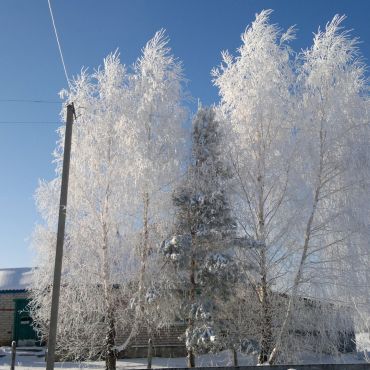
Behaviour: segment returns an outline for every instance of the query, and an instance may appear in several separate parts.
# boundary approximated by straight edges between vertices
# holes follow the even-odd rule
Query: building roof
[[[2,291],[25,290],[29,288],[31,284],[32,268],[26,267],[28,268],[8,268],[0,269],[0,292]]]

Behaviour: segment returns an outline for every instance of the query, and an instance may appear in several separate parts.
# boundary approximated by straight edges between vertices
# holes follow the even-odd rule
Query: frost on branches
[[[187,323],[184,336],[190,368],[195,365],[194,355],[207,351],[232,350],[237,365],[237,350],[257,354],[259,364],[298,361],[301,352],[336,353],[353,339],[353,307],[357,315],[355,325],[369,326],[369,293],[370,167],[369,87],[356,39],[341,27],[344,17],[337,16],[314,35],[313,46],[297,55],[291,49],[288,42],[294,38],[294,28],[284,31],[270,22],[271,10],[263,10],[246,29],[236,56],[223,51],[221,65],[213,70],[213,82],[219,90],[220,102],[215,108],[199,108],[192,125],[190,161],[184,161],[185,138],[182,129],[187,114],[183,104],[183,76],[180,63],[172,56],[164,32],[160,31],[145,45],[141,56],[131,68],[126,68],[115,53],[105,59],[103,67],[90,74],[84,69],[64,98],[74,102],[78,115],[73,134],[58,338],[60,358],[105,358],[109,370],[114,370],[116,353],[125,349],[142,325],[150,332],[178,320]],[[35,229],[34,239],[39,258],[32,292],[34,322],[43,339],[47,338],[64,135],[64,127],[59,130],[60,139],[55,152],[56,178],[40,184],[35,197],[44,222]]]
[[[295,98],[293,94],[294,78],[290,49],[286,43],[294,36],[292,28],[283,34],[278,27],[269,23],[270,11],[262,11],[242,35],[242,44],[235,58],[225,51],[223,55],[223,64],[213,71],[215,85],[219,88],[221,99],[219,115],[227,127],[228,141],[226,152],[235,173],[234,180],[233,210],[241,228],[246,236],[258,241],[260,247],[255,249],[237,248],[236,252],[243,277],[239,284],[242,292],[241,303],[247,298],[251,289],[255,292],[251,302],[258,302],[258,306],[250,310],[258,315],[246,320],[257,321],[256,336],[259,341],[259,363],[265,362],[273,344],[272,320],[274,316],[274,299],[271,294],[278,273],[294,242],[290,232],[294,227],[296,215],[288,210],[291,172],[291,164],[294,160],[295,148],[295,141],[291,134],[294,124],[294,110]]]
[[[363,242],[369,220],[367,212],[363,212],[358,202],[369,183],[369,149],[363,144],[369,140],[369,102],[363,64],[359,58],[355,40],[339,26],[344,18],[336,16],[324,29],[316,34],[312,48],[295,58],[286,43],[295,35],[291,27],[285,34],[275,25],[269,23],[270,11],[262,11],[242,36],[242,44],[235,58],[224,51],[222,65],[213,71],[214,83],[219,89],[221,99],[217,115],[228,127],[226,155],[230,158],[234,172],[234,189],[232,207],[241,230],[259,242],[262,247],[255,249],[237,249],[240,270],[245,274],[237,293],[242,301],[252,295],[255,303],[250,312],[256,312],[255,336],[259,339],[259,363],[282,361],[292,358],[301,349],[292,347],[294,331],[291,327],[305,322],[298,314],[302,297],[311,297],[316,300],[339,299],[338,291],[343,283],[349,287],[358,279],[352,275],[352,280],[344,282],[345,271],[362,270],[353,265],[353,256],[363,253],[368,254],[368,248]],[[316,332],[322,337],[316,341],[318,351],[336,347],[338,336],[326,337],[327,327],[323,319]],[[246,325],[253,320],[240,314],[240,323]],[[305,343],[296,340],[304,348]]]
[[[167,234],[166,225],[170,216],[167,209],[171,201],[170,182],[177,175],[182,151],[183,136],[181,128],[185,117],[182,105],[182,73],[180,63],[171,55],[164,32],[160,31],[148,42],[136,64],[130,70],[121,64],[117,53],[109,55],[104,61],[104,66],[92,74],[84,70],[74,82],[70,91],[64,93],[65,100],[74,102],[78,115],[73,131],[68,207],[57,340],[59,358],[87,359],[101,357],[105,359],[107,369],[115,369],[117,351],[125,348],[138,329],[139,320],[144,326],[148,323],[146,306],[153,302],[155,296],[149,293],[156,266],[148,267],[152,248]],[[62,161],[64,128],[59,129],[60,138],[55,152],[56,178],[49,182],[41,182],[36,194],[36,201],[44,222],[35,229],[34,239],[39,258],[32,289],[34,323],[43,340],[47,338],[51,298],[52,273]],[[118,333],[123,339],[123,343],[117,341]]]
[[[192,154],[190,166],[182,182],[175,191],[173,195],[173,203],[177,210],[174,234],[162,243],[161,251],[166,262],[168,278],[174,282],[175,288],[169,293],[178,295],[177,317],[186,321],[187,327],[185,335],[185,341],[188,353],[188,367],[195,367],[194,355],[209,350],[215,350],[219,348],[221,343],[218,337],[220,330],[220,322],[218,300],[226,296],[230,287],[235,280],[235,265],[227,250],[227,246],[235,235],[235,224],[231,216],[227,196],[227,185],[230,178],[229,170],[222,160],[221,153],[221,131],[213,109],[207,108],[200,108],[193,122],[192,139]]]

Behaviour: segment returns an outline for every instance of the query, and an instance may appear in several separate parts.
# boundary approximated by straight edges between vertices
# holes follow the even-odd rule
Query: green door
[[[33,340],[35,345],[37,340],[37,336],[32,326],[32,319],[30,316],[28,307],[29,299],[14,299],[15,306],[14,329],[14,339],[18,345],[27,345],[32,344]]]

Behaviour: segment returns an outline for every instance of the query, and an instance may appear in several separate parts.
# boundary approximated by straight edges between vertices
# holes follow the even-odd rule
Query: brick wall
[[[0,292],[0,346],[6,345],[10,345],[13,338],[13,334],[14,314],[15,306],[14,299],[23,298],[27,298],[27,292],[20,292],[4,293]]]

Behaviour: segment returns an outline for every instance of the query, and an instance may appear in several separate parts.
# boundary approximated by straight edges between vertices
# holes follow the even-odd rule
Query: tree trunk
[[[266,278],[266,274],[264,273],[261,280],[261,310],[262,314],[261,321],[261,333],[260,350],[258,359],[259,365],[267,362],[270,353],[272,348],[272,320],[270,299],[268,289]]]
[[[149,253],[149,232],[148,223],[149,201],[149,196],[148,192],[144,192],[143,201],[143,228],[141,248],[140,254],[141,262],[140,266],[139,287],[138,291],[139,295],[139,304],[141,314],[144,310],[143,299],[144,283],[146,266],[147,260]]]
[[[302,253],[298,269],[294,279],[292,291],[291,295],[289,299],[288,305],[283,323],[277,337],[275,345],[269,357],[268,361],[271,366],[275,363],[278,353],[281,349],[283,339],[286,332],[288,323],[290,319],[294,304],[295,297],[298,291],[299,285],[303,276],[304,268],[308,254],[310,240],[311,238],[312,228],[316,212],[319,202],[323,182],[322,175],[324,167],[324,131],[321,124],[320,135],[320,155],[317,182],[315,187],[313,203],[311,212],[306,225],[304,241],[302,249]]]
[[[105,369],[108,370],[116,370],[116,358],[115,343],[115,339],[116,335],[114,321],[113,317],[112,316],[109,320],[108,332],[106,336],[106,350],[105,365]]]
[[[109,243],[108,238],[108,228],[105,219],[108,215],[109,185],[106,191],[106,195],[102,218],[103,240],[103,259],[102,257],[103,272],[104,296],[107,319],[107,328],[105,340],[105,358],[106,370],[116,370],[116,354],[115,347],[116,333],[115,328],[114,307],[112,302],[114,294],[113,288],[110,276],[109,252],[108,247]]]
[[[190,273],[189,277],[190,281],[190,293],[189,291],[190,304],[194,304],[195,303],[196,291],[195,270],[196,272],[196,263],[194,255],[194,249],[193,251],[194,246],[193,244],[194,236],[192,232],[192,240],[191,244],[192,252],[190,264]],[[188,353],[187,357],[188,363],[188,367],[191,368],[195,367],[195,358],[194,353],[192,348],[188,348]],[[194,323],[193,318],[189,316],[188,321],[188,329],[191,333],[193,331]]]
[[[187,360],[187,364],[188,368],[194,368],[195,366],[195,357],[192,349],[189,349],[188,351]]]
[[[257,178],[258,184],[258,227],[257,238],[263,244],[260,253],[260,273],[261,275],[260,286],[261,318],[261,327],[260,350],[258,358],[259,365],[266,362],[272,348],[272,323],[271,304],[269,294],[269,289],[267,277],[267,273],[268,269],[266,252],[267,253],[265,224],[264,183],[264,178],[262,174],[264,173],[264,158],[262,154],[260,154],[261,168]]]
[[[107,260],[107,246],[106,246],[103,253],[104,257],[103,261],[104,267],[104,288],[105,304],[107,315],[107,329],[105,341],[105,356],[106,370],[116,370],[116,354],[115,347],[116,333],[115,329],[114,308],[112,307],[111,300],[112,299],[111,295],[114,294],[110,283],[108,267]]]
[[[271,320],[271,316],[268,312],[268,310],[265,306],[263,309],[264,313],[262,322],[261,335],[260,350],[258,360],[259,364],[263,364],[267,362],[268,361],[268,357],[271,352],[272,346],[272,339]]]

